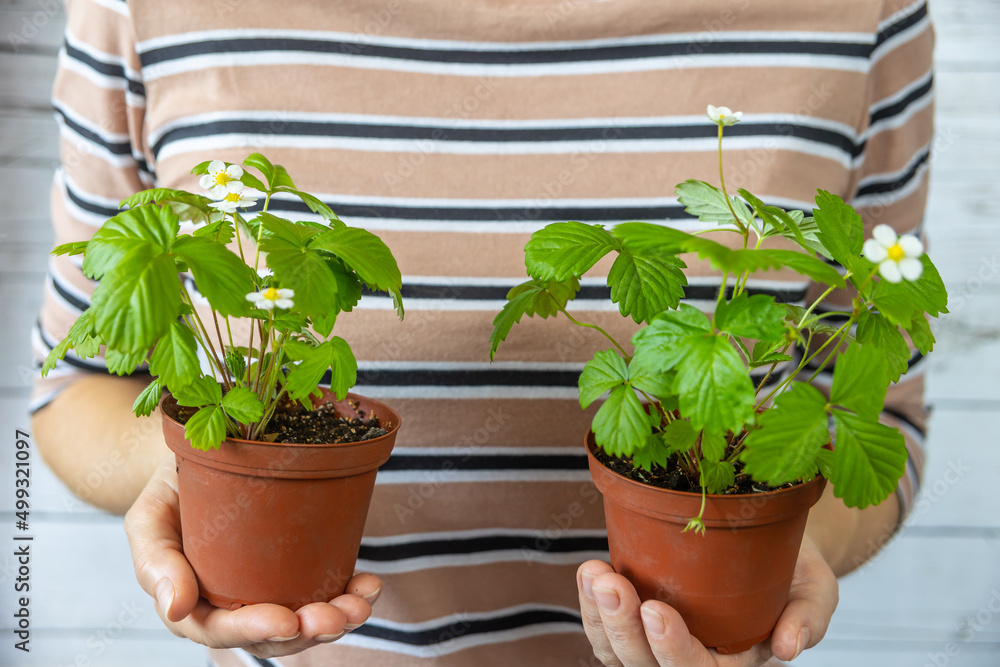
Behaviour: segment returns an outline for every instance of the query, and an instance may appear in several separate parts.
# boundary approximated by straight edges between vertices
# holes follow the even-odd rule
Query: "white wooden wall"
[[[931,8],[937,27],[937,127],[928,228],[933,255],[953,295],[965,301],[935,327],[940,343],[928,366],[928,399],[934,405],[923,503],[900,535],[869,564],[841,581],[841,603],[826,641],[796,662],[811,667],[854,665],[859,667],[1000,666],[1000,341],[1000,48],[1000,3],[996,0],[938,0]],[[25,409],[31,375],[27,336],[38,306],[50,236],[46,217],[48,189],[57,152],[56,129],[47,103],[64,16],[41,0],[5,0],[0,6],[0,302],[3,324],[0,328],[0,525],[0,665],[204,665],[204,652],[164,631],[149,600],[135,582],[120,520],[76,501],[36,457],[33,468],[32,653],[12,651],[12,550],[13,429],[29,427]],[[28,41],[12,47],[12,32]]]

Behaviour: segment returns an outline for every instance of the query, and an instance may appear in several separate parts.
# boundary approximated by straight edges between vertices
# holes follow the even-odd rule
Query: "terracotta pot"
[[[590,470],[596,486],[603,493],[612,568],[633,583],[641,600],[657,599],[674,607],[683,617],[690,632],[704,644],[724,654],[741,652],[768,638],[787,601],[792,576],[810,507],[819,500],[827,481],[821,477],[788,489],[752,495],[708,495],[703,517],[707,533],[681,532],[691,517],[697,516],[701,505],[701,493],[673,491],[642,484],[610,470],[594,457],[595,445],[592,432],[586,438]]]
[[[357,443],[330,445],[284,444],[228,439],[217,450],[197,451],[184,439],[184,426],[173,419],[177,404],[169,394],[161,401],[162,423],[167,444],[176,456],[184,553],[197,575],[202,596],[217,607],[230,609],[250,603],[276,603],[294,610],[310,602],[327,601],[343,593],[354,569],[378,467],[389,458],[400,424],[399,414],[380,402],[351,394],[340,403],[327,391],[318,402],[333,401],[342,416],[377,416],[387,435]]]

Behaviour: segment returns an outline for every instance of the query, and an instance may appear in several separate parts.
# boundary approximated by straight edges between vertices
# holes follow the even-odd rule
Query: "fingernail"
[[[382,591],[382,587],[380,586],[374,591],[366,595],[362,596],[362,598],[372,603],[379,596]]]
[[[354,630],[361,626],[359,625],[361,624],[346,624],[342,627],[344,628],[344,632],[349,632]]]
[[[582,588],[585,595],[588,599],[594,600],[593,583],[594,575],[584,571],[581,576],[582,582]]]
[[[793,659],[801,654],[805,649],[807,647],[810,635],[809,629],[804,627],[800,631],[797,636],[796,651]]]
[[[172,583],[167,577],[162,577],[157,583],[155,589],[155,596],[162,612],[167,614],[175,596],[175,592]]]
[[[296,633],[295,635],[287,637],[271,637],[266,641],[277,642],[284,642],[293,640],[300,636],[301,633]]]
[[[644,606],[641,609],[641,616],[644,627],[648,635],[657,639],[661,638],[665,632],[665,622],[663,616],[659,613]]]
[[[315,638],[317,641],[325,643],[336,641],[342,637],[346,634],[346,630],[338,634],[334,634],[318,635]]]
[[[598,604],[602,610],[609,612],[614,612],[620,607],[620,599],[616,591],[609,589],[599,587],[595,587],[593,590]]]

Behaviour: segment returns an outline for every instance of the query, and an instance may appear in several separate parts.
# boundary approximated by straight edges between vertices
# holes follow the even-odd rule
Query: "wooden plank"
[[[55,0],[37,1],[30,3],[19,3],[22,7],[14,8],[6,6],[0,14],[0,43],[4,49],[18,53],[27,52],[53,54],[57,52],[62,43],[66,17],[65,10],[61,2]]]
[[[13,109],[15,110],[0,110],[0,166],[11,166],[15,164],[54,168],[59,158],[59,142],[58,129],[51,110]]]
[[[938,113],[955,118],[973,118],[986,119],[992,116],[992,110],[1000,104],[1000,74],[993,72],[969,71],[967,66],[963,71],[939,71],[935,79],[937,107]]]
[[[51,92],[56,70],[56,60],[54,56],[23,53],[4,54],[0,62],[0,108],[36,109],[45,110],[51,108]]]
[[[5,350],[5,362],[0,365],[0,387],[25,390],[30,388],[35,372],[33,368],[30,347],[30,331],[36,319],[42,296],[41,286],[37,276],[26,284],[20,284],[11,280],[11,274],[4,274],[0,283],[0,301],[9,312],[16,313],[17,317],[11,317],[0,330],[0,349]]]

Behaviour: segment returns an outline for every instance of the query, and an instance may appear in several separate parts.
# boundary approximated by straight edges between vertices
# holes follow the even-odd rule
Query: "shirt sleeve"
[[[64,43],[59,53],[52,102],[60,138],[60,162],[56,169],[50,196],[50,214],[56,244],[88,240],[104,221],[118,213],[118,201],[152,185],[154,178],[143,136],[145,94],[128,6],[123,0],[68,0]],[[81,269],[82,256],[50,257],[41,310],[32,334],[32,350],[39,366],[51,349],[65,337],[74,321],[88,306],[97,283],[84,276]],[[67,386],[90,372],[108,373],[102,355],[82,360],[71,352],[43,379],[35,380],[30,410],[40,410]]]
[[[933,117],[933,80],[932,61],[934,38],[925,0],[887,0],[884,4],[875,44],[869,63],[867,106],[861,113],[849,201],[863,217],[867,239],[875,225],[887,224],[900,234],[922,234],[928,190],[928,173],[934,136]],[[925,358],[907,339],[911,353],[906,373],[889,387],[882,418],[883,422],[900,430],[904,435],[909,455],[906,470],[898,485],[897,494],[901,504],[901,523],[912,508],[923,468],[924,456],[923,442],[927,410],[923,399]],[[850,295],[839,294],[823,305],[823,310],[837,310],[850,303]],[[828,386],[832,381],[832,368],[827,368],[819,379]]]

